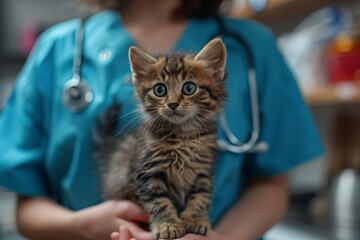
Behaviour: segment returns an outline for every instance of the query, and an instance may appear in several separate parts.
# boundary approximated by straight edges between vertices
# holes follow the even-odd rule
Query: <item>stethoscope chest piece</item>
[[[62,100],[64,104],[69,110],[73,112],[77,112],[81,111],[87,107],[93,100],[93,94],[90,88],[86,83],[85,81],[74,78],[66,82],[63,89]]]

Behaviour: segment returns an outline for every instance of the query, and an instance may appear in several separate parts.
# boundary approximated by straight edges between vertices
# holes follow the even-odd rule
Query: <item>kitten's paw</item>
[[[211,225],[208,219],[206,218],[201,218],[197,219],[187,220],[185,223],[187,233],[191,233],[203,235],[207,235],[211,228]]]
[[[185,225],[182,223],[159,223],[161,224],[154,225],[152,231],[152,232],[156,238],[157,239],[174,239],[179,238],[185,235],[186,231],[185,230]]]

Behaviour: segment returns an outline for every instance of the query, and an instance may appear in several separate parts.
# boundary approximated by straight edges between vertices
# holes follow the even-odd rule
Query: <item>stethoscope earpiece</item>
[[[93,94],[90,88],[86,82],[73,78],[65,83],[62,96],[62,100],[64,104],[70,111],[74,112],[78,112],[84,109],[85,108],[92,102],[93,98]]]

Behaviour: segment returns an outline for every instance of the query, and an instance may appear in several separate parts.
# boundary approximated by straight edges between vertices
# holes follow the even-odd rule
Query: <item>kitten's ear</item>
[[[147,72],[148,66],[154,63],[156,63],[156,59],[141,49],[137,47],[131,46],[129,49],[129,59],[133,76],[133,81],[136,81],[136,78],[140,77],[146,74]]]
[[[206,65],[207,68],[216,72],[220,71],[219,70],[223,72],[225,68],[226,60],[226,50],[225,46],[220,38],[216,38],[212,40],[205,46],[203,48],[195,57],[194,59],[198,61],[203,61]]]

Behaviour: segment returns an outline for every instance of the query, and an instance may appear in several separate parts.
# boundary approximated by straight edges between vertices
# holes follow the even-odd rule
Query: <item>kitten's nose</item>
[[[170,102],[172,103],[168,103],[168,106],[173,110],[175,110],[179,105],[179,103],[175,102]]]

